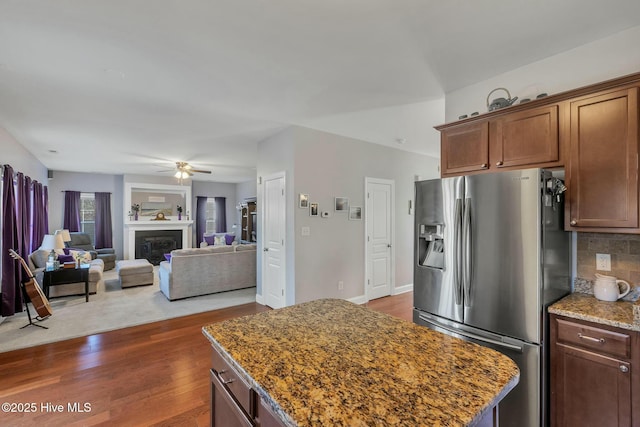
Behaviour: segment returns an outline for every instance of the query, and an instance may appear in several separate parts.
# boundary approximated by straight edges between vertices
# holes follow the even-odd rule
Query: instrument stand
[[[25,305],[29,321],[29,323],[19,328],[21,329],[25,328],[29,326],[36,326],[45,329],[50,329],[47,327],[33,322],[32,317],[30,313],[29,306],[29,302],[31,302],[30,298],[29,298],[25,288],[24,283],[20,282],[20,286],[24,301],[25,301]],[[34,317],[38,322],[42,321],[46,319],[39,316]]]

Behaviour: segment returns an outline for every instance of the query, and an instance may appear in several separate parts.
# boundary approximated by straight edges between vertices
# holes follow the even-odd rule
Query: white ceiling
[[[439,150],[431,128],[442,120],[445,93],[640,24],[640,0],[439,0],[260,0],[109,0],[0,0],[0,124],[50,169],[84,172],[159,174],[160,165],[187,160],[199,168],[213,168],[213,175],[197,175],[196,179],[238,183],[255,178],[256,143],[290,125],[301,125],[425,154],[437,155]],[[404,145],[397,144],[397,138],[407,139]]]

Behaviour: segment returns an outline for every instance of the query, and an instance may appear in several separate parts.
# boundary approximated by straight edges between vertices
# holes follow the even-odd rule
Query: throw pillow
[[[209,235],[211,236],[204,236],[204,241],[209,245],[214,245],[214,235]]]
[[[82,262],[85,263],[90,263],[92,259],[91,260],[91,255],[89,252],[83,251],[70,250],[70,255],[75,259],[80,256]]]
[[[221,236],[215,235],[214,238],[214,245],[218,246],[221,245],[226,245],[226,239],[224,235],[219,235]]]
[[[226,245],[231,245],[233,242],[235,238],[235,235],[225,234]]]
[[[166,253],[165,252],[164,257],[166,260],[166,261],[170,262],[171,258],[171,253]]]
[[[58,257],[58,261],[62,264],[66,263],[67,262],[75,262],[75,260],[73,256],[71,255],[59,254]]]

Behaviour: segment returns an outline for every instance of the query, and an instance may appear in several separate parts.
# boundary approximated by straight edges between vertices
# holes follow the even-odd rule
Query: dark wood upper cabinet
[[[556,162],[560,160],[559,141],[559,105],[552,105],[505,115],[492,121],[490,126],[491,154],[491,165],[499,168],[503,168],[515,166],[520,167]]]
[[[566,228],[581,231],[599,231],[638,232],[638,87],[632,87],[627,89],[600,93],[570,101],[570,153],[567,168],[567,186],[569,190],[567,201],[568,212]]]
[[[483,170],[489,168],[489,125],[487,121],[482,121],[453,127],[442,130],[441,137],[441,173],[443,176],[448,175],[459,175],[471,172]]]

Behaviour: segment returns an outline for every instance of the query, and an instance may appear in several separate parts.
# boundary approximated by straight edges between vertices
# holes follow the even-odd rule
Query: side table
[[[43,290],[46,297],[49,298],[49,290],[50,286],[82,282],[85,282],[85,298],[87,303],[89,300],[89,264],[85,264],[77,268],[61,268],[54,270],[44,271],[43,284]]]

